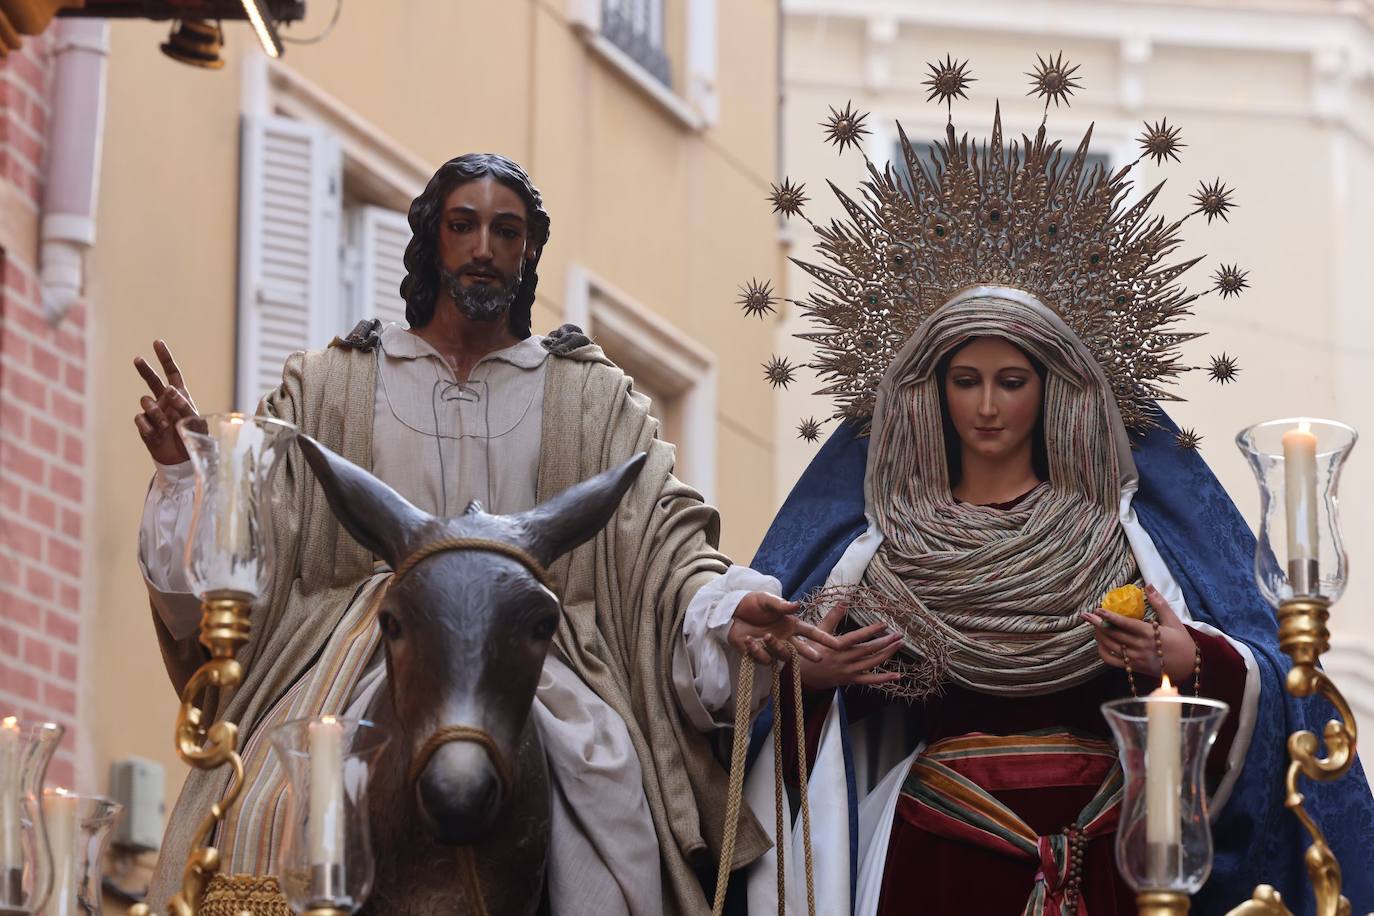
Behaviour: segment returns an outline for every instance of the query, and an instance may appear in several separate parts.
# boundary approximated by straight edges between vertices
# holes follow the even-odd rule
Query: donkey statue
[[[550,791],[544,751],[529,710],[562,608],[544,572],[551,563],[600,532],[643,467],[644,454],[567,490],[529,511],[509,516],[488,515],[474,502],[461,517],[439,518],[419,510],[374,476],[304,436],[297,439],[342,526],[364,547],[388,562],[396,574],[377,615],[386,654],[387,689],[378,692],[368,717],[389,731],[393,739],[369,786],[370,815],[377,866],[375,885],[363,911],[368,916],[460,914],[531,914],[541,910],[550,821]]]

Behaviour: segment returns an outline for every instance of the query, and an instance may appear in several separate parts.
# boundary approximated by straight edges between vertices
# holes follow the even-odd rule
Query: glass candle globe
[[[107,797],[73,794],[60,789],[46,789],[43,798],[43,813],[53,860],[53,887],[47,903],[42,911],[43,916],[102,916],[103,857],[112,830],[122,813],[123,806]]]
[[[1142,698],[1126,698],[1103,704],[1102,711],[1116,738],[1123,775],[1123,798],[1117,831],[1116,850],[1119,871],[1127,884],[1137,891],[1180,891],[1191,895],[1199,891],[1211,872],[1213,853],[1203,767],[1229,706],[1211,699],[1159,694]]]
[[[377,726],[365,720],[325,716],[283,724],[270,733],[273,748],[284,766],[289,781],[287,823],[274,867],[283,893],[295,913],[324,907],[351,913],[361,908],[371,890],[374,874],[367,795],[370,776],[389,738]]]
[[[1292,598],[1321,598],[1333,603],[1346,588],[1347,562],[1337,513],[1339,479],[1343,465],[1358,437],[1354,428],[1332,420],[1295,418],[1269,421],[1249,427],[1237,435],[1237,444],[1253,470],[1260,488],[1261,518],[1255,557],[1255,578],[1263,594],[1275,607]]]
[[[190,537],[186,547],[185,561],[189,584],[200,597],[236,597],[251,601],[263,595],[270,584],[273,551],[269,484],[273,470],[296,434],[295,427],[281,421],[236,413],[184,418],[176,425],[189,454],[197,480]]]
[[[64,733],[62,726],[47,722],[29,723],[16,716],[0,717],[0,914],[37,913],[47,900],[52,886],[52,859],[41,808],[42,786],[48,765]]]

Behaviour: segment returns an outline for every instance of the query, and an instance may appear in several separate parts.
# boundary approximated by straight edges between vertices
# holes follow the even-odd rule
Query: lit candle
[[[343,726],[332,716],[325,716],[309,725],[309,745],[310,769],[308,839],[311,866],[337,866],[343,863],[343,827],[344,809],[342,769]]]
[[[23,868],[23,857],[21,841],[20,802],[21,780],[21,755],[22,738],[17,718],[12,715],[0,720],[0,881],[6,881],[9,871]],[[6,892],[0,884],[0,902],[18,903],[2,899]]]
[[[1290,574],[1295,563],[1317,560],[1318,554],[1317,469],[1316,461],[1317,439],[1307,422],[1301,422],[1297,428],[1289,430],[1282,436],[1285,477],[1285,503],[1287,523],[1288,555]]]
[[[77,830],[77,815],[80,799],[63,788],[44,789],[42,802],[44,823],[52,858],[53,874],[52,891],[42,912],[46,916],[74,916],[83,911],[76,895],[78,877],[76,873],[77,863],[74,853]]]
[[[1178,847],[1181,841],[1181,820],[1180,797],[1182,782],[1181,733],[1181,704],[1173,702],[1146,702],[1147,726],[1146,766],[1147,844],[1158,849]],[[1150,698],[1176,698],[1180,694],[1165,674],[1159,687],[1150,694]]]
[[[236,417],[221,428],[217,452],[219,466],[217,474],[221,485],[220,516],[216,523],[218,539],[217,544],[223,557],[229,560],[232,566],[234,555],[238,550],[240,537],[238,513],[239,487],[238,459],[239,437],[243,427],[242,420]]]

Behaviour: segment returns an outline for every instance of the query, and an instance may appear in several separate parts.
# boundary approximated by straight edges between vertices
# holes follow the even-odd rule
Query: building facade
[[[1208,334],[1186,346],[1186,361],[1202,368],[1223,352],[1240,360],[1237,384],[1219,387],[1202,370],[1186,374],[1179,389],[1188,402],[1168,407],[1176,421],[1202,434],[1202,453],[1253,526],[1259,517],[1256,485],[1232,439],[1242,427],[1264,419],[1303,415],[1339,419],[1365,431],[1374,429],[1374,404],[1365,395],[1365,376],[1374,361],[1374,331],[1362,272],[1374,235],[1358,204],[1374,195],[1374,3],[1239,1],[1235,2],[1059,0],[1030,3],[1013,0],[784,0],[784,172],[809,188],[808,214],[820,223],[840,211],[824,180],[855,189],[865,176],[862,157],[825,145],[818,123],[848,101],[871,114],[865,152],[880,168],[893,155],[898,121],[915,142],[943,136],[946,109],[927,100],[928,63],[952,54],[977,80],[952,109],[957,129],[981,140],[990,133],[995,99],[999,101],[1008,138],[1035,132],[1042,106],[1026,94],[1036,55],[1060,54],[1080,67],[1071,107],[1050,109],[1048,131],[1072,148],[1094,124],[1091,153],[1114,168],[1136,159],[1143,125],[1165,118],[1182,129],[1181,163],[1137,166],[1138,188],[1168,180],[1155,209],[1179,217],[1196,206],[1188,199],[1201,181],[1219,177],[1237,190],[1229,221],[1188,221],[1184,254],[1209,256],[1183,278],[1195,290],[1211,286],[1210,274],[1223,262],[1249,270],[1250,287],[1238,298],[1206,297],[1197,304],[1193,327]],[[1374,715],[1374,622],[1361,609],[1374,594],[1374,459],[1367,444],[1356,447],[1342,484],[1342,519],[1351,558],[1350,589],[1333,611],[1334,648],[1325,662],[1354,704]],[[777,496],[781,500],[813,453],[795,438],[798,418],[829,416],[830,403],[809,393],[820,387],[806,369],[779,402]],[[808,346],[790,336],[807,326],[793,308],[781,324],[777,352],[803,364]],[[804,222],[789,224],[792,256],[808,258],[814,238]],[[784,277],[788,297],[804,297],[810,278],[793,266]]]
[[[556,0],[345,4],[334,28],[318,44],[289,43],[329,27],[333,0],[311,0],[306,20],[288,30],[285,57],[269,61],[244,25],[225,24],[224,69],[196,71],[157,53],[168,25],[122,20],[109,25],[98,185],[79,299],[56,321],[44,316],[38,282],[44,142],[58,32],[32,39],[0,66],[0,244],[5,252],[0,385],[4,393],[3,545],[0,703],[71,725],[54,780],[103,792],[109,763],[136,755],[163,765],[169,804],[184,774],[170,743],[176,698],[162,670],[136,555],[139,518],[152,467],[131,421],[144,388],[130,362],[160,337],[170,343],[200,410],[252,409],[292,349],[323,346],[363,317],[401,318],[405,209],[440,163],[464,151],[496,151],[521,161],[543,193],[552,223],[534,315],[537,333],[571,321],[587,329],[651,396],[679,453],[680,475],[722,508],[724,549],[746,562],[771,517],[775,467],[772,392],[758,383],[757,353],[771,346],[772,327],[739,328],[729,320],[740,274],[778,272],[783,254],[776,222],[762,203],[777,170],[778,16],[776,4],[701,0]]]

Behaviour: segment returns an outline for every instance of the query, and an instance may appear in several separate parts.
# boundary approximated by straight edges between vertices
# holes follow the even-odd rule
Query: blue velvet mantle
[[[1191,613],[1251,647],[1263,680],[1255,728],[1242,772],[1230,800],[1214,825],[1215,863],[1211,877],[1192,904],[1194,914],[1222,914],[1249,897],[1257,883],[1273,884],[1295,914],[1315,913],[1302,856],[1309,842],[1294,816],[1283,807],[1282,777],[1287,765],[1286,737],[1300,727],[1319,732],[1334,712],[1324,699],[1296,700],[1285,692],[1284,677],[1291,664],[1278,648],[1276,615],[1257,589],[1253,577],[1254,538],[1241,515],[1201,457],[1174,445],[1175,426],[1167,419],[1140,442],[1135,457],[1141,480],[1134,510],[1182,588]],[[784,594],[795,599],[822,584],[851,541],[865,530],[863,486],[869,441],[845,423],[826,442],[794,488],[770,528],[752,564],[755,569],[781,579]],[[1359,763],[1346,778],[1331,784],[1302,783],[1308,809],[1324,831],[1343,868],[1344,890],[1357,914],[1374,910],[1374,799]]]

